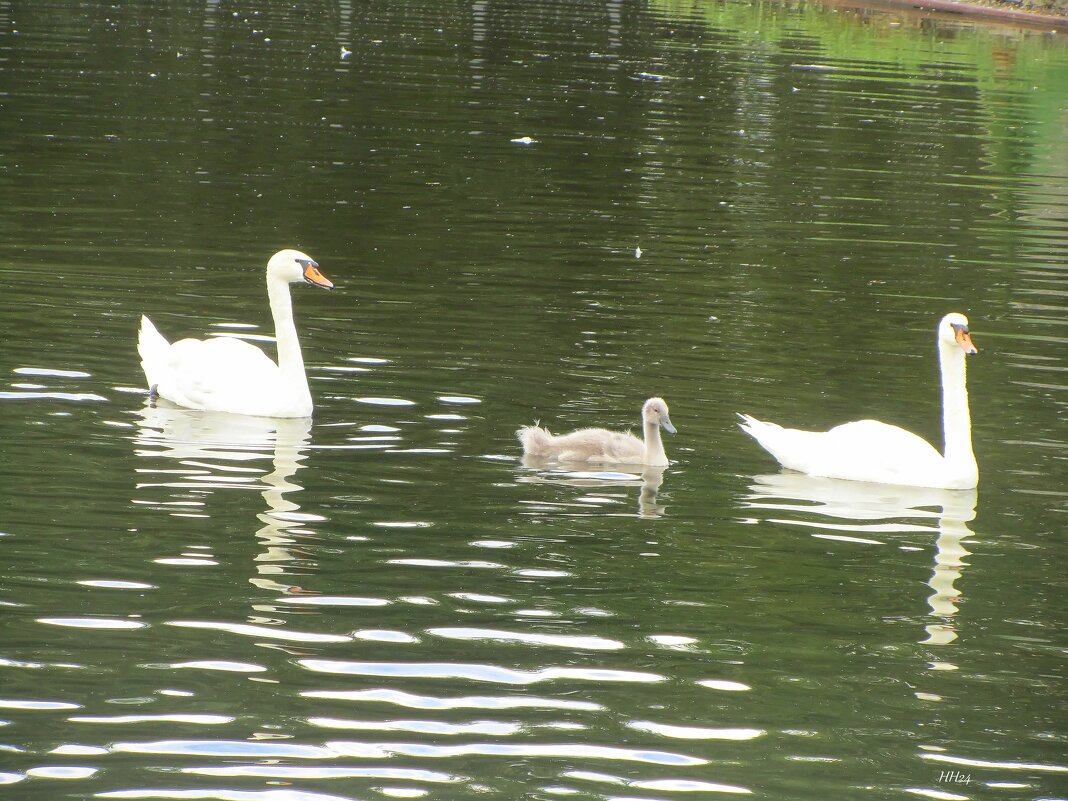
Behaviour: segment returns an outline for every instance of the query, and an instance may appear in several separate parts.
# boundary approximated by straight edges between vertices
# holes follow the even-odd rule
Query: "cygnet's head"
[[[268,278],[275,277],[289,283],[294,283],[302,281],[327,289],[334,289],[334,284],[319,271],[317,263],[307,255],[297,250],[291,249],[285,249],[276,253],[269,261],[267,267]]]
[[[665,430],[672,434],[678,433],[670,420],[668,406],[662,398],[654,397],[649,399],[644,403],[642,412],[643,416],[643,421],[657,424]]]
[[[967,318],[963,314],[954,312],[944,316],[940,322],[938,332],[939,344],[951,347],[955,345],[960,347],[965,354],[975,354],[979,351],[972,341],[969,331]]]

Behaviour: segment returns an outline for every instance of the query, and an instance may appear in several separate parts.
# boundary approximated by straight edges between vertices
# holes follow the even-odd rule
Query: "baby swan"
[[[568,434],[556,436],[540,426],[524,426],[515,433],[522,444],[525,457],[562,462],[592,462],[622,464],[641,464],[653,466],[666,466],[670,463],[665,452],[660,432],[661,427],[673,435],[677,432],[670,420],[668,407],[665,401],[657,396],[645,401],[642,410],[644,439],[640,439],[627,432],[616,432],[600,428],[585,428]]]

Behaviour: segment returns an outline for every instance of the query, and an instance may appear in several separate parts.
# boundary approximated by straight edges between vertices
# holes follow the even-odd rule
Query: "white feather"
[[[843,424],[824,432],[790,429],[743,414],[739,425],[784,467],[815,476],[902,485],[951,489],[973,489],[978,483],[978,469],[972,448],[966,379],[965,354],[976,352],[967,332],[968,321],[962,314],[952,313],[940,320],[937,337],[943,392],[943,422],[946,451],[944,455],[919,436],[900,427],[873,420],[863,420]]]

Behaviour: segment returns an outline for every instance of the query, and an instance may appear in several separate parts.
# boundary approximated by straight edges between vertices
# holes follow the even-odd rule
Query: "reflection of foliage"
[[[937,103],[943,110],[927,119],[928,136],[941,133],[940,147],[954,149],[950,137],[980,137],[983,162],[1000,175],[1054,171],[1051,166],[1064,152],[1068,122],[1064,105],[1064,87],[1068,85],[1068,64],[1062,39],[1039,31],[996,25],[965,25],[957,21],[938,20],[891,8],[834,8],[810,1],[757,3],[759,24],[754,26],[754,5],[716,0],[652,0],[652,11],[673,20],[701,21],[714,38],[717,49],[743,49],[753,54],[751,76],[737,78],[740,111],[753,104],[757,86],[767,91],[776,82],[790,81],[794,92],[814,87],[831,96],[850,93],[856,101],[866,98],[870,112],[882,110],[899,118],[891,124],[901,133],[922,123],[896,104],[911,102],[928,108]],[[757,109],[755,124],[770,127],[769,115],[788,120],[791,106],[789,95],[768,91]],[[835,127],[855,121],[859,104],[829,101],[824,124]],[[1023,125],[1029,130],[1026,137],[1018,135]]]

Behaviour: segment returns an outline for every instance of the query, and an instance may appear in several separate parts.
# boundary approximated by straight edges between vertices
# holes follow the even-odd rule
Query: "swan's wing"
[[[831,429],[828,433],[834,440],[839,448],[843,450],[849,447],[855,448],[874,449],[876,453],[870,456],[881,455],[903,461],[919,463],[933,457],[942,458],[941,454],[923,438],[903,428],[873,420],[862,420],[843,424]],[[853,447],[847,443],[856,443]]]
[[[829,430],[829,446],[820,460],[820,475],[831,477],[887,483],[929,485],[938,481],[944,469],[944,457],[923,438],[902,428],[872,420],[862,420],[841,425]]]
[[[230,337],[221,337],[208,340],[184,339],[170,345],[165,365],[160,374],[157,390],[162,397],[189,408],[228,411],[240,404],[247,406],[248,398],[263,398],[265,405],[276,399],[281,384],[278,366],[257,347],[243,340]]]

